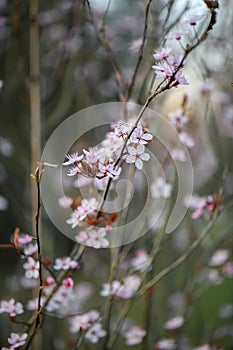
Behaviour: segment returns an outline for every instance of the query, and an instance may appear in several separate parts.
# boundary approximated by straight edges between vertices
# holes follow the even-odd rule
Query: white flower
[[[76,153],[74,153],[70,155],[68,154],[66,157],[69,159],[65,162],[61,164],[63,165],[71,165],[76,164],[81,160],[82,160],[84,156],[83,155],[79,156],[78,155],[77,151]]]
[[[115,295],[120,288],[121,287],[121,283],[117,280],[113,281],[110,285],[110,283],[105,283],[104,282],[103,287],[100,293],[101,296],[106,297],[111,295]]]
[[[78,265],[77,261],[71,259],[71,257],[66,257],[62,258],[56,258],[55,263],[53,267],[56,270],[63,270],[74,269],[78,267]]]
[[[101,163],[99,163],[99,168],[100,172],[104,174],[104,176],[109,176],[107,177],[113,178],[120,175],[121,171],[121,168],[115,169],[114,168],[114,164],[107,164],[105,165]]]
[[[103,329],[101,324],[99,323],[95,323],[94,325],[89,328],[84,337],[92,343],[96,344],[99,340],[99,338],[101,338],[105,336],[106,335],[106,331]]]
[[[192,148],[195,144],[194,141],[187,133],[183,132],[179,134],[180,141],[188,148]]]
[[[80,221],[83,221],[88,215],[95,214],[96,211],[98,206],[98,203],[94,197],[89,200],[85,199],[84,198],[81,202],[81,205],[77,207],[75,211],[73,212],[72,213],[70,218],[66,220],[66,223],[72,226],[70,227],[73,228],[74,228],[79,225]]]
[[[88,151],[84,149],[83,150],[84,155],[85,153],[85,158],[87,162],[87,163],[91,165],[97,163],[99,158],[99,151],[97,149],[93,148],[89,148],[89,150]]]
[[[88,236],[87,232],[82,230],[83,231],[81,231],[75,236],[75,240],[79,243],[85,243],[88,238]]]
[[[209,265],[213,267],[217,267],[223,265],[230,256],[230,251],[226,249],[219,249],[218,251],[217,249],[211,258],[209,262]]]
[[[139,125],[133,132],[130,138],[130,142],[135,143],[143,144],[147,144],[148,142],[148,141],[152,140],[153,136],[152,135],[148,133],[144,133],[141,125]]]
[[[24,334],[20,335],[16,333],[11,333],[9,339],[8,337],[8,342],[11,346],[13,349],[23,346],[26,342],[26,338],[27,340],[28,334],[26,333],[22,333]]]
[[[127,299],[132,297],[138,289],[141,283],[141,280],[139,276],[135,275],[130,275],[132,276],[127,276],[124,281],[124,282],[118,290],[116,294],[118,296],[124,299]]]
[[[27,262],[23,264],[23,266],[25,270],[25,277],[28,278],[38,278],[39,276],[39,261],[34,260],[32,257],[28,257],[27,260]]]
[[[58,200],[58,202],[59,206],[65,209],[70,208],[73,203],[73,199],[69,197],[65,196],[64,197],[60,197]]]
[[[81,330],[86,330],[96,321],[100,318],[99,312],[95,310],[90,310],[90,311],[84,314],[80,315],[76,315],[69,318],[70,328],[70,332],[72,333],[76,333],[80,331]]]
[[[33,255],[38,249],[37,244],[29,244],[25,246],[23,250],[24,255],[29,256]]]
[[[24,312],[23,307],[23,306],[20,302],[16,302],[13,298],[8,301],[4,300],[1,301],[0,306],[0,313],[4,313],[4,312],[8,313],[10,317],[14,317],[19,314],[21,314]]]
[[[129,330],[124,333],[124,336],[126,340],[126,344],[130,346],[134,345],[139,344],[141,343],[143,338],[146,334],[146,332],[145,330],[140,328],[139,326],[135,325],[133,326],[131,326]]]
[[[26,305],[27,310],[34,311],[36,311],[38,308],[38,297],[35,298],[31,300],[28,300],[27,307]],[[42,297],[40,300],[40,304],[43,305],[45,301],[45,297]]]
[[[103,228],[99,228],[98,230],[93,230],[89,232],[89,237],[86,241],[86,245],[90,247],[92,247],[96,249],[103,248],[105,248],[109,246],[109,241],[105,238],[106,232],[107,231]]]
[[[150,267],[151,263],[151,259],[145,250],[141,249],[140,249],[135,252],[135,256],[132,260],[131,258],[130,264],[131,266],[134,270],[143,272],[148,270]]]
[[[152,198],[161,198],[161,197],[165,198],[169,198],[171,194],[172,189],[172,185],[169,183],[165,182],[164,178],[160,177],[159,177],[152,183],[151,188],[151,194]]]
[[[168,330],[172,330],[180,328],[183,324],[184,323],[184,319],[183,316],[176,316],[172,318],[165,322],[164,327],[164,328]]]
[[[143,161],[147,161],[150,159],[150,155],[148,153],[144,153],[145,149],[145,146],[141,144],[140,143],[137,147],[129,146],[127,148],[129,154],[126,158],[126,163],[135,163],[136,168],[140,170],[142,169],[143,165]]]
[[[184,162],[186,161],[186,157],[185,152],[184,150],[176,148],[175,148],[171,150],[170,153],[171,156],[173,160],[178,161]]]
[[[174,340],[172,339],[164,339],[166,338],[162,339],[156,343],[156,347],[160,350],[174,350],[176,349],[176,345],[174,344]]]
[[[174,112],[170,112],[168,115],[169,118],[173,125],[175,125],[177,129],[178,128],[181,129],[188,121],[188,117],[183,114],[183,110],[179,108],[179,109]]]

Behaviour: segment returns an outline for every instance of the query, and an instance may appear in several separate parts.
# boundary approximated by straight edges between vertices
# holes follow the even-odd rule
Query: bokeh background
[[[104,25],[111,50],[106,50],[98,39],[89,13],[83,1],[68,0],[54,1],[40,1],[35,20],[39,27],[39,41],[30,44],[33,18],[30,19],[30,6],[37,2],[22,0],[0,0],[0,221],[0,245],[9,243],[15,228],[19,227],[23,232],[34,233],[35,196],[32,189],[34,185],[30,175],[36,167],[35,159],[40,160],[40,149],[35,150],[33,143],[40,139],[41,149],[52,132],[67,117],[82,109],[96,104],[120,100],[122,91],[126,90],[134,71],[143,32],[146,0],[113,0],[105,17],[107,2],[99,0],[90,1],[92,12],[97,29]],[[198,274],[207,283],[198,289],[194,299],[190,298],[189,320],[182,331],[187,337],[180,337],[183,349],[190,349],[189,344],[198,345],[202,342],[213,340],[228,350],[233,349],[233,277],[222,276],[219,268],[209,272],[207,261],[217,248],[229,249],[232,255],[233,246],[232,229],[232,209],[233,177],[232,172],[233,104],[232,69],[233,1],[221,0],[217,23],[206,42],[201,45],[187,62],[185,73],[191,85],[187,87],[167,92],[152,104],[165,116],[179,107],[185,93],[188,97],[190,130],[197,143],[191,152],[195,178],[195,192],[202,196],[218,191],[223,178],[223,170],[228,169],[224,181],[224,205],[227,209],[212,232],[210,237],[186,263],[162,280],[155,289],[150,329],[154,329],[150,344],[155,344],[158,338],[168,336],[162,325],[182,301],[184,290],[188,290]],[[153,51],[162,44],[167,30],[186,11],[198,11],[205,6],[204,2],[174,1],[159,0],[152,3],[148,20],[148,31],[143,60],[130,99],[137,103],[144,104],[154,76],[151,67],[153,63]],[[0,299],[12,297],[25,302],[34,292],[22,288],[22,261],[13,249],[0,249]],[[194,222],[188,217],[174,234],[167,237],[157,260],[157,271],[185,251],[204,226],[205,222]],[[44,254],[52,259],[68,254],[74,243],[57,231],[43,211],[42,216],[42,247]],[[65,349],[69,347],[69,338],[61,320],[47,319],[42,339],[36,348]],[[99,282],[95,280],[105,281],[108,268],[108,256],[105,252],[102,257],[91,251],[86,272],[81,273],[83,281],[90,282],[94,295]],[[32,104],[29,87],[33,84],[40,84],[40,128],[33,127]],[[0,342],[4,344],[11,327],[5,316],[0,314]],[[33,51],[39,49],[39,76],[32,76]],[[144,300],[140,300],[129,316],[136,320],[142,314]],[[113,70],[110,62],[112,58],[119,68],[121,82]],[[141,239],[136,244],[136,248],[148,244]],[[96,263],[101,265],[101,269],[95,270]],[[119,349],[124,349],[123,343],[119,342]],[[93,345],[86,345],[86,349],[93,349]],[[96,295],[99,305],[103,301]],[[169,6],[173,7],[168,18]],[[88,308],[93,305],[89,299]]]

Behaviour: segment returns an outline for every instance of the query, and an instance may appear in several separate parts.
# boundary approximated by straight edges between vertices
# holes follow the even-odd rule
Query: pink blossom
[[[36,252],[37,252],[38,249],[37,244],[29,244],[25,246],[23,250],[24,255],[26,256],[30,256],[34,254]]]
[[[95,310],[90,310],[90,311],[81,315],[76,315],[69,318],[70,328],[70,332],[72,333],[76,333],[80,331],[81,330],[86,330],[96,321],[100,318],[99,312]]]
[[[28,278],[38,278],[39,276],[39,261],[34,260],[32,257],[28,257],[27,260],[27,262],[23,264],[23,266],[25,270],[25,277]]]
[[[230,256],[230,251],[227,249],[218,249],[220,250],[216,250],[214,254],[212,256],[209,262],[209,265],[213,267],[215,267],[222,266]]]
[[[169,39],[174,40],[172,39],[179,41],[184,37],[187,36],[188,32],[187,30],[182,30],[176,29],[178,30],[175,30],[169,33],[168,38]]]
[[[65,222],[70,225],[71,225],[71,228],[74,228],[79,225],[80,221],[83,221],[87,216],[92,214],[93,216],[97,211],[98,203],[94,197],[89,200],[85,199],[84,199],[81,201],[81,205],[77,207],[75,211],[73,213],[72,211],[71,217]]]
[[[136,168],[140,170],[142,169],[143,165],[143,161],[147,161],[150,159],[150,155],[148,153],[144,153],[145,149],[145,146],[141,144],[140,143],[137,147],[129,146],[127,148],[129,154],[126,158],[126,163],[135,163]]]
[[[126,344],[129,346],[131,346],[139,344],[142,342],[143,336],[144,338],[147,332],[143,329],[136,325],[132,325],[124,334],[124,336],[126,340]]]
[[[179,70],[175,75],[175,80],[177,84],[185,85],[189,85],[189,84],[186,78],[182,74]]]
[[[82,230],[83,231],[81,231],[75,236],[75,240],[79,243],[85,243],[88,238],[88,236],[87,232]]]
[[[186,161],[186,157],[185,152],[183,149],[176,148],[172,148],[174,149],[171,149],[170,154],[173,160],[178,161],[184,162]]]
[[[20,335],[16,333],[11,333],[9,339],[8,337],[8,342],[11,346],[13,349],[23,346],[26,342],[26,338],[27,340],[28,334],[26,333],[24,333]]]
[[[228,261],[230,262],[227,262],[223,265],[222,270],[223,275],[227,277],[228,278],[233,278],[233,263],[232,261]]]
[[[160,350],[175,350],[176,348],[176,346],[174,342],[174,339],[170,339],[164,338],[160,340],[156,343],[156,347]]]
[[[68,170],[68,171],[67,175],[70,176],[74,176],[78,175],[81,171],[81,164],[77,164],[79,165],[74,166]]]
[[[135,275],[130,275],[125,278],[123,283],[119,289],[117,290],[116,295],[124,299],[127,299],[132,297],[138,289],[141,283],[141,280],[139,276]]]
[[[106,297],[111,295],[115,295],[121,286],[121,283],[117,280],[113,281],[110,285],[110,283],[104,283],[102,287],[102,289],[100,293],[101,296]]]
[[[70,277],[68,277],[62,281],[62,284],[64,288],[68,289],[72,289],[74,284],[74,282],[72,278]]]
[[[175,110],[177,111],[171,112],[168,115],[168,116],[173,125],[178,129],[182,129],[184,126],[188,121],[188,117],[184,115],[183,110],[179,108],[179,109]]]
[[[155,65],[152,66],[153,69],[155,74],[156,74],[158,78],[167,78],[172,76],[173,74],[173,70],[171,66],[166,62],[165,62]]]
[[[63,196],[65,197],[61,197],[58,199],[58,203],[60,206],[61,207],[65,209],[70,208],[73,203],[73,199],[71,197]]]
[[[192,15],[194,16],[190,16],[187,20],[186,18],[185,23],[186,23],[192,26],[195,26],[199,20],[203,19],[205,16],[206,15]]]
[[[187,133],[183,132],[182,131],[179,135],[180,140],[187,148],[191,148],[195,145],[194,141]]]
[[[23,314],[24,310],[23,309],[23,304],[19,302],[16,302],[13,298],[8,301],[4,300],[1,301],[0,306],[0,313],[4,313],[4,312],[8,313],[10,317],[14,317],[19,314]]]
[[[26,308],[28,309],[26,310],[35,311],[38,309],[38,297],[35,298],[31,300],[28,300]],[[40,300],[40,304],[43,305],[45,301],[45,297],[42,297]]]
[[[28,234],[20,234],[18,237],[18,244],[21,245],[25,245],[31,242],[32,240],[32,236],[31,236]]]
[[[153,57],[157,60],[163,60],[168,58],[170,53],[171,53],[172,49],[169,47],[163,47],[159,52],[159,50],[154,53]]]

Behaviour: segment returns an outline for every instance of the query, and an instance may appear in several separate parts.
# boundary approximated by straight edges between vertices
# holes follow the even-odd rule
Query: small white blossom
[[[107,164],[105,165],[101,163],[99,163],[99,168],[100,172],[104,174],[104,176],[109,176],[107,177],[113,178],[120,175],[121,171],[121,168],[115,169],[114,168],[114,164]]]
[[[116,294],[118,296],[124,299],[127,299],[132,297],[138,289],[141,283],[141,280],[139,276],[135,275],[130,275],[132,276],[127,276],[124,281],[120,288],[118,290]]]
[[[23,314],[23,312],[24,312],[22,303],[14,301],[16,300],[14,299],[13,298],[8,301],[4,300],[1,301],[0,306],[0,313],[8,313],[10,317],[14,317],[19,314]]]
[[[74,153],[70,155],[68,154],[66,157],[69,159],[65,162],[61,164],[63,165],[71,165],[76,164],[81,160],[82,160],[84,156],[83,155],[79,156],[78,155],[77,151],[76,153]]]
[[[95,323],[89,328],[85,335],[85,339],[89,340],[91,343],[96,344],[99,340],[99,338],[101,338],[105,336],[106,335],[106,331],[103,329],[101,324],[99,323]]]
[[[117,280],[113,281],[110,285],[110,283],[104,283],[102,289],[100,293],[101,296],[106,297],[110,296],[111,295],[115,295],[117,293],[121,286],[121,283]]]
[[[142,169],[143,165],[143,161],[147,161],[150,159],[150,155],[148,153],[144,153],[145,149],[145,146],[141,144],[140,143],[137,147],[129,146],[127,148],[129,154],[126,158],[126,163],[135,163],[136,168],[140,170]]]
[[[165,322],[164,327],[164,328],[168,330],[172,330],[180,328],[183,324],[184,323],[184,319],[183,316],[176,316],[172,318]]]
[[[181,132],[179,135],[180,141],[188,148],[192,148],[195,144],[194,140],[186,133],[185,132]]]
[[[86,330],[96,321],[100,318],[99,312],[95,310],[90,310],[90,311],[84,314],[80,315],[76,315],[69,318],[70,328],[70,332],[72,333],[76,333],[80,331],[81,330]]]
[[[106,230],[103,228],[99,228],[98,230],[94,230],[90,231],[88,235],[89,237],[86,241],[86,245],[90,247],[92,247],[96,249],[103,248],[105,248],[109,246],[109,241],[105,238],[106,234]]]
[[[143,336],[144,338],[147,332],[143,329],[136,325],[132,325],[129,330],[127,330],[124,334],[125,340],[126,338],[126,343],[128,346],[132,346],[138,344],[139,344],[142,342]]]
[[[138,125],[136,129],[133,132],[130,138],[130,142],[134,143],[143,144],[147,144],[148,142],[148,141],[152,140],[153,136],[152,135],[148,133],[144,133],[143,129],[141,125]]]
[[[58,202],[59,206],[65,209],[70,208],[73,203],[73,199],[69,197],[65,196],[64,197],[60,197],[58,200]]]
[[[26,342],[26,338],[27,340],[28,334],[26,333],[24,333],[20,335],[16,333],[11,333],[9,339],[8,337],[8,342],[11,346],[13,349],[23,346]]]
[[[23,266],[25,270],[25,277],[28,278],[38,278],[39,276],[39,261],[34,260],[32,257],[28,257],[27,260],[27,262],[23,264]]]
[[[141,249],[140,249],[135,252],[135,256],[130,262],[131,267],[136,271],[144,272],[145,271],[149,270],[149,269],[151,265],[151,259],[150,257],[145,250]]]
[[[165,339],[165,338],[160,340],[156,343],[156,347],[160,350],[175,350],[176,348],[176,346],[173,339]]]
[[[215,252],[212,256],[209,262],[209,265],[213,267],[217,267],[223,265],[227,260],[230,256],[230,251],[227,249],[220,249],[216,251]]]
[[[63,270],[74,269],[78,267],[78,265],[77,261],[71,259],[71,257],[66,257],[62,258],[56,258],[55,263],[53,267],[56,270]]]
[[[151,194],[152,198],[161,198],[161,197],[165,198],[169,198],[171,194],[172,189],[172,185],[169,183],[165,182],[164,178],[160,177],[159,177],[152,183],[151,188]]]

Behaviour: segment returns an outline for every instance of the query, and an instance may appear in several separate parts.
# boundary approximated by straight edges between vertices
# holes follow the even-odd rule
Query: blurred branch
[[[97,39],[104,48],[107,54],[108,59],[111,65],[112,69],[114,73],[114,77],[116,84],[118,88],[118,93],[119,99],[121,102],[125,102],[126,100],[123,84],[122,79],[122,75],[120,71],[120,69],[114,57],[112,49],[108,39],[106,35],[105,20],[106,22],[106,12],[105,12],[104,19],[103,19],[101,27],[99,29],[98,27],[95,21],[95,20],[90,4],[89,0],[86,0],[86,4],[89,12],[91,23],[95,31],[96,37]],[[105,10],[108,11],[109,6],[108,4],[107,10]]]
[[[30,111],[31,133],[31,173],[34,174],[35,168],[37,163],[40,159],[41,145],[41,124],[40,116],[41,112],[40,107],[40,82],[39,78],[40,74],[39,43],[39,27],[37,21],[37,17],[39,4],[39,0],[30,0],[29,5],[29,18],[30,22],[29,33],[29,59],[30,81]],[[36,210],[37,195],[35,186],[32,183],[31,190],[31,197],[32,219],[32,224],[34,220],[34,214]]]
[[[142,43],[140,47],[139,52],[138,58],[135,69],[133,75],[132,80],[128,88],[127,93],[127,101],[130,100],[132,92],[135,82],[143,57],[144,48],[147,36],[148,24],[148,18],[151,2],[152,4],[152,0],[149,0],[147,4],[146,3],[145,16],[144,26]]]

